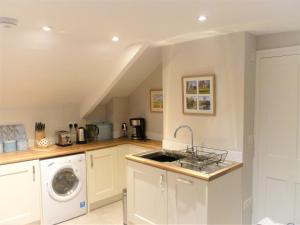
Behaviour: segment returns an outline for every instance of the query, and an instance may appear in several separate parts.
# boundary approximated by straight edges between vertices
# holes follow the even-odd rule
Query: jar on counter
[[[25,138],[24,140],[18,140],[17,143],[17,151],[21,151],[29,149],[28,148],[28,142]]]
[[[9,152],[13,152],[17,150],[17,147],[16,140],[7,140],[5,141],[4,142],[4,149],[3,147],[4,152],[8,153]]]

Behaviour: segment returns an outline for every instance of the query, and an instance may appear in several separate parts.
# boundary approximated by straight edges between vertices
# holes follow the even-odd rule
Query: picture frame
[[[155,113],[162,113],[163,111],[163,93],[162,89],[151,89],[150,92],[149,97],[150,95],[150,112]]]
[[[182,77],[182,96],[183,114],[198,115],[208,115],[212,116],[216,115],[216,106],[215,91],[216,93],[215,86],[215,75],[214,74],[210,75],[185,76]]]

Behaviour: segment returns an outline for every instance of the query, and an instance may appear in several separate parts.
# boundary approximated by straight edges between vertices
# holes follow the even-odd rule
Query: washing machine
[[[85,154],[77,154],[68,156],[52,158],[43,160],[40,160],[42,193],[42,224],[47,225],[52,225],[77,217],[86,213],[87,212],[86,191],[86,173]]]

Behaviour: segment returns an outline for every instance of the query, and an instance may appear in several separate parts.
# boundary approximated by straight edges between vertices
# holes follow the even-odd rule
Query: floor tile
[[[123,201],[119,201],[101,208],[95,210],[91,212],[86,215],[58,224],[60,225],[97,225],[112,224],[119,225],[123,224],[122,202]]]

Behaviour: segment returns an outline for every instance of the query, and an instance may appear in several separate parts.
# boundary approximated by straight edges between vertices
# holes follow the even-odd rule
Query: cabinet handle
[[[33,180],[34,183],[35,181],[35,177],[36,171],[35,170],[35,166],[32,166]]]
[[[160,188],[163,193],[165,191],[164,186],[164,175],[161,174],[160,177]]]
[[[188,180],[180,178],[177,178],[177,181],[185,184],[192,185],[193,183],[193,181]]]
[[[94,164],[93,159],[93,155],[90,155],[91,164],[91,168],[93,168]]]

